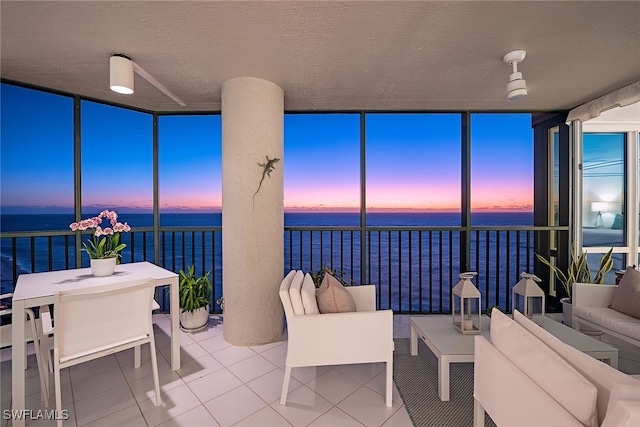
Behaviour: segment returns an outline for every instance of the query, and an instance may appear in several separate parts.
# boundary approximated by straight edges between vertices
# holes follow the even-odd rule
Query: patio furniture
[[[417,355],[418,347],[417,338],[421,338],[438,359],[438,393],[441,400],[447,402],[450,398],[450,363],[467,363],[475,361],[473,335],[462,335],[454,328],[450,316],[416,316],[410,318],[411,337],[410,342],[412,355]],[[558,339],[595,358],[604,360],[612,366],[617,368],[618,360],[618,349],[583,334],[548,317],[544,321],[543,328]],[[490,317],[482,316],[482,322],[481,335],[487,339],[490,335]]]
[[[491,318],[490,342],[486,336],[475,336],[474,395],[474,427],[484,426],[485,410],[497,425],[522,426],[547,426],[551,425],[574,426],[636,426],[640,424],[640,381],[613,368],[560,341],[550,333],[517,311],[514,312],[514,320],[494,309]]]
[[[572,326],[579,331],[582,325],[592,327],[630,343],[640,348],[640,319],[618,311],[610,307],[619,285],[608,285],[575,283],[573,287],[572,308]]]
[[[78,289],[56,292],[54,296],[54,320],[56,327],[54,338],[54,377],[57,421],[58,427],[62,426],[62,408],[60,371],[65,368],[148,343],[150,347],[152,369],[157,407],[162,405],[160,393],[155,342],[152,320],[152,305],[154,288],[156,284],[154,279],[150,278],[122,283],[115,285],[110,284],[86,289]],[[45,334],[52,331],[44,329]]]
[[[36,319],[34,312],[30,309],[25,309],[25,335],[24,344],[25,348],[24,353],[24,368],[27,369],[26,348],[27,342],[33,342],[36,359],[37,367],[40,379],[41,391],[41,399],[45,408],[49,406],[48,397],[48,368],[49,364],[48,361],[42,360],[42,354],[39,329],[41,329],[41,324],[37,325],[38,319]],[[5,348],[12,345],[12,324],[8,324],[0,326],[0,348]],[[0,316],[12,314],[12,308],[4,308],[0,310]],[[13,297],[13,293],[8,293],[0,295],[0,300],[8,299]]]
[[[291,270],[282,282],[279,292],[286,318],[288,336],[284,378],[280,403],[285,406],[292,368],[298,367],[386,362],[386,406],[392,407],[393,341],[393,310],[376,310],[375,286],[369,285],[344,287],[354,298],[356,305],[356,312],[316,314],[295,314],[291,297],[290,288],[299,291],[302,287],[303,280],[311,280],[310,274],[304,275],[302,271]]]
[[[113,286],[133,280],[151,277],[155,279],[157,286],[170,285],[171,327],[171,367],[174,371],[180,369],[179,315],[178,274],[148,262],[137,262],[117,265],[113,275],[105,277],[94,277],[89,268],[53,271],[39,273],[21,274],[18,278],[14,292],[12,322],[12,410],[25,410],[24,345],[15,345],[24,341],[25,333],[24,322],[18,322],[18,314],[27,308],[53,304],[53,296],[56,291],[62,291],[74,289],[87,289],[98,286],[109,285]],[[25,420],[19,418],[12,421],[14,427],[21,427],[25,426]]]

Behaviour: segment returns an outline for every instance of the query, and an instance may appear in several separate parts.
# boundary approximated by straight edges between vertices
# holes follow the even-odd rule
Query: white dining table
[[[54,303],[54,292],[75,289],[84,289],[96,286],[121,283],[138,279],[155,278],[158,286],[170,285],[171,349],[171,366],[174,371],[180,369],[179,305],[178,278],[177,274],[149,262],[137,262],[117,265],[113,274],[105,277],[94,277],[90,268],[75,269],[23,274],[19,274],[13,295],[12,306],[12,410],[16,411],[25,410],[25,332],[24,309]],[[24,426],[25,418],[13,420],[13,426]]]

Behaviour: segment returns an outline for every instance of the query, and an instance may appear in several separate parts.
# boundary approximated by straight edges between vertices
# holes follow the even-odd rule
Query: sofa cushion
[[[297,271],[291,283],[289,290],[289,294],[294,313],[296,315],[305,315],[304,308],[301,294],[301,290],[303,283],[304,275],[302,271]]]
[[[492,344],[511,361],[581,423],[586,426],[598,426],[598,421],[596,405],[597,391],[596,387],[588,381],[567,362],[524,328],[504,314],[494,309],[491,317],[490,332]]]
[[[537,338],[558,354],[597,388],[598,392],[597,397],[597,413],[600,424],[608,415],[608,410],[611,390],[614,388],[615,384],[626,384],[631,386],[635,385],[638,391],[638,397],[640,400],[640,381],[635,379],[588,355],[564,343],[519,312],[514,310],[514,319]]]
[[[604,307],[586,307],[573,305],[572,311],[573,315],[603,326],[605,328],[619,333],[640,341],[640,319],[630,316],[610,308]]]
[[[640,319],[640,272],[633,267],[627,267],[626,271],[618,284],[618,286],[614,293],[610,308],[633,317]]]
[[[301,290],[301,296],[305,314],[320,314],[316,298],[316,289],[311,275],[308,273],[305,274]]]
[[[325,274],[321,285],[317,292],[317,302],[320,313],[331,313],[352,312],[356,312],[356,305],[353,297],[336,278],[329,274]]]

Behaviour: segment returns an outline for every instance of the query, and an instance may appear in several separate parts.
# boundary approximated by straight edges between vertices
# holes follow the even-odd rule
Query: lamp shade
[[[605,212],[609,210],[609,205],[607,202],[595,202],[591,203],[591,211],[594,212]]]
[[[134,91],[134,64],[130,59],[124,56],[116,55],[110,56],[110,87],[113,91],[124,94],[132,94]]]

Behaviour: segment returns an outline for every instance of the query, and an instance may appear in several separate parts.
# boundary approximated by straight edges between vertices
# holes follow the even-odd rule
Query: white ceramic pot
[[[199,330],[207,325],[209,316],[209,305],[197,309],[192,312],[186,311],[181,310],[180,315],[180,321],[183,329],[189,331]]]
[[[569,299],[565,297],[560,300],[562,304],[563,308],[563,323],[567,326],[572,327],[572,304]]]
[[[90,265],[94,276],[99,277],[109,276],[112,275],[115,269],[116,265],[117,257],[112,258],[96,259],[90,259]]]

